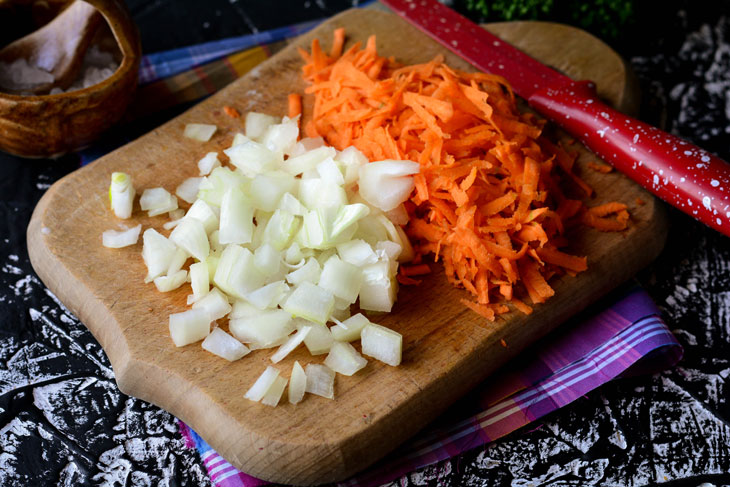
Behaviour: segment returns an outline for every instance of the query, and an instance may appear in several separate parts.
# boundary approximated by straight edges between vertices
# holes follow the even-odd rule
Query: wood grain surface
[[[450,65],[467,70],[467,65],[394,15],[377,11],[352,10],[334,17],[216,95],[150,133],[60,180],[47,191],[35,210],[28,229],[29,255],[39,277],[89,328],[108,354],[121,391],[161,406],[192,426],[212,447],[243,472],[271,481],[295,484],[317,484],[343,479],[372,464],[422,427],[515,354],[636,273],[656,256],[664,244],[667,225],[662,208],[651,196],[619,173],[599,174],[584,166],[596,157],[582,150],[579,162],[583,177],[598,191],[591,204],[617,199],[629,205],[632,216],[629,230],[616,234],[583,229],[573,234],[574,252],[588,256],[589,270],[576,277],[566,277],[553,282],[557,295],[530,315],[510,314],[490,324],[458,303],[466,292],[452,288],[439,272],[417,287],[402,287],[393,313],[375,320],[404,334],[403,364],[396,369],[373,360],[353,377],[337,376],[334,401],[310,395],[296,407],[285,403],[273,409],[244,399],[243,394],[268,364],[271,351],[257,351],[231,364],[202,350],[199,343],[176,349],[168,335],[168,314],[184,310],[188,286],[163,295],[142,280],[147,272],[141,257],[141,244],[117,250],[101,246],[101,232],[118,224],[109,209],[106,196],[111,172],[121,170],[131,174],[138,189],[162,186],[172,191],[185,178],[197,175],[196,161],[209,151],[225,149],[242,125],[222,112],[223,105],[275,114],[285,114],[287,93],[304,90],[296,46],[307,46],[316,35],[327,48],[334,28],[344,26],[350,43],[376,33],[378,51],[406,63],[423,62],[442,52]],[[629,109],[636,99],[621,59],[600,42],[575,28],[543,23],[490,24],[490,30],[575,77],[594,79],[601,95],[617,106]],[[203,144],[181,137],[185,123],[214,123],[220,128],[211,141]],[[323,361],[300,348],[277,366],[287,378],[294,359],[303,364]],[[164,217],[149,218],[137,208],[131,222],[161,230]]]

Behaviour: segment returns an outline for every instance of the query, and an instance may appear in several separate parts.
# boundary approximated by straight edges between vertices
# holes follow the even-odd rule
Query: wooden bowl
[[[54,158],[86,146],[121,118],[134,95],[137,85],[141,48],[138,32],[122,0],[85,0],[97,8],[107,22],[122,55],[120,65],[111,77],[97,84],[81,90],[53,95],[27,96],[0,93],[0,150],[23,157],[36,158]]]

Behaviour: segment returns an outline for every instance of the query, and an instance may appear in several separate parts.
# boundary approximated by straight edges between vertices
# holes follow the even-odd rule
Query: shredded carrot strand
[[[224,113],[228,116],[235,119],[240,118],[240,112],[234,108],[230,106],[227,105],[223,107]]]
[[[302,114],[302,100],[301,95],[293,93],[288,96],[288,117],[292,119]]]
[[[613,167],[609,165],[605,164],[601,164],[591,161],[592,162],[588,162],[587,166],[593,170],[602,173],[609,173],[613,171]]]
[[[343,48],[345,39],[345,28],[339,28],[334,31],[334,38],[332,47],[330,52],[330,56],[334,58],[340,57],[342,53]]]

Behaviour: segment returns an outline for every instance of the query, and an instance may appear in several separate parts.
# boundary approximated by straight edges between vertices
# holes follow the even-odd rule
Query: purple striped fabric
[[[315,27],[325,19],[320,19],[237,37],[228,38],[171,50],[148,54],[143,57],[140,64],[139,81],[141,85],[172,76],[209,62],[252,47],[269,44],[278,41],[295,37],[308,31]]]
[[[659,311],[641,287],[631,287],[613,300],[596,305],[602,310],[592,316],[566,324],[534,350],[527,350],[437,421],[376,465],[339,485],[355,487],[368,487],[382,484],[425,466],[450,458],[499,438],[528,424],[588,393],[603,384],[637,368],[649,373],[673,366],[682,357],[682,348],[661,319]],[[253,487],[266,483],[238,471],[221,457],[197,434],[181,421],[181,430],[189,446],[198,449],[214,484],[218,487]]]
[[[140,65],[139,80],[140,84],[144,84],[180,73],[209,62],[252,47],[270,44],[281,40],[294,38],[314,28],[327,18],[318,19],[235,37],[227,38],[171,50],[148,54],[143,57]],[[355,3],[359,7],[365,7],[376,0],[366,0]]]

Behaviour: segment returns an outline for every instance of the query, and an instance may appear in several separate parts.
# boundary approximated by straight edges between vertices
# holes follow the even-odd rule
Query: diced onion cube
[[[193,218],[201,222],[203,225],[207,234],[210,234],[219,228],[219,215],[216,209],[201,199],[197,199],[190,207],[185,215],[185,218]]]
[[[180,270],[170,275],[159,276],[153,280],[154,283],[159,292],[168,292],[178,288],[186,281],[188,272],[184,270]]]
[[[281,254],[274,246],[268,243],[264,243],[254,251],[254,264],[258,270],[267,276],[273,276],[279,273],[281,266]]]
[[[229,319],[233,320],[233,319],[253,317],[260,314],[261,310],[248,302],[244,300],[237,300],[233,303],[231,312],[229,314]]]
[[[199,141],[204,142],[208,141],[216,131],[217,129],[216,125],[206,124],[194,123],[186,124],[184,131],[184,136],[191,139]]]
[[[247,184],[248,180],[242,172],[238,171],[233,171],[227,167],[217,167],[212,171],[210,175],[204,178],[200,185],[199,190],[198,197],[213,206],[220,207],[222,198],[226,190],[232,187],[236,187]]]
[[[362,285],[363,279],[362,271],[357,266],[343,261],[338,256],[334,255],[325,262],[317,285],[322,288],[329,291],[336,297],[341,299],[350,304],[356,301]]]
[[[293,157],[289,158],[283,162],[282,167],[283,169],[293,175],[298,175],[316,169],[319,164],[328,159],[330,159],[336,155],[336,150],[331,147],[325,147],[323,146]]]
[[[362,330],[371,322],[361,313],[358,314],[354,315],[340,323],[330,328],[330,332],[335,340],[343,342],[351,342],[360,339]]]
[[[273,383],[269,388],[262,399],[260,403],[273,407],[277,406],[286,387],[288,381],[284,377],[278,376]]]
[[[259,311],[257,315],[232,319],[229,322],[229,330],[236,338],[245,343],[250,343],[256,346],[256,348],[268,348],[281,345],[295,328],[290,314],[283,310],[277,309],[278,310]]]
[[[198,165],[200,176],[206,176],[211,173],[214,168],[221,166],[221,163],[216,152],[208,152],[204,157],[199,160]]]
[[[322,209],[332,207],[338,208],[348,203],[347,195],[343,187],[320,178],[313,178],[309,179],[304,179],[300,180],[299,185],[298,199],[304,206],[311,210]]]
[[[189,254],[199,261],[205,261],[209,254],[210,250],[209,241],[203,225],[201,222],[193,218],[184,218],[176,227],[169,236],[170,240],[183,249]]]
[[[401,363],[402,347],[402,335],[399,333],[380,325],[370,323],[362,330],[361,339],[362,353],[378,360],[392,366],[397,366]]]
[[[223,244],[243,244],[251,242],[254,228],[253,220],[254,210],[249,204],[242,191],[234,187],[228,189],[224,194],[221,203],[219,237],[219,242]]]
[[[322,179],[338,185],[343,185],[345,181],[339,166],[332,158],[327,158],[318,164],[316,167],[317,172]]]
[[[145,281],[150,282],[155,278],[166,272],[169,268],[172,261],[176,254],[177,246],[171,241],[152,228],[148,228],[143,234],[143,248],[142,253],[143,259],[148,269],[148,273]]]
[[[168,230],[174,229],[179,223],[182,219],[181,218],[179,219],[171,220],[163,224],[163,229]]]
[[[174,255],[170,262],[170,264],[166,273],[167,275],[171,275],[181,270],[183,266],[189,257],[189,255],[182,249],[178,247],[176,250]]]
[[[271,171],[258,174],[253,178],[248,189],[248,195],[252,201],[252,205],[261,210],[271,212],[277,210],[281,199],[284,194],[296,191],[297,181],[292,175],[282,171]]]
[[[323,324],[300,319],[296,319],[295,322],[297,329],[301,329],[306,326],[310,326],[311,330],[307,334],[304,340],[305,345],[311,355],[320,355],[329,352],[331,346],[334,340],[329,328],[329,327]]]
[[[193,309],[201,309],[207,312],[210,318],[210,322],[224,317],[230,312],[232,308],[228,301],[227,297],[217,288],[213,288],[206,295],[195,302],[192,306]]]
[[[169,212],[168,215],[170,219],[178,220],[185,216],[185,212],[182,208],[178,208],[174,210]]]
[[[412,161],[383,160],[374,162],[360,166],[358,185],[360,195],[372,205],[384,211],[392,210],[408,199],[414,187],[413,178],[408,176],[418,173],[421,165]]]
[[[297,269],[304,265],[306,261],[304,254],[299,246],[295,241],[285,250],[284,259],[285,263],[289,268],[293,269]]]
[[[306,137],[299,140],[296,145],[290,156],[293,157],[303,154],[310,151],[321,147],[325,145],[324,139],[320,136],[316,137]]]
[[[275,308],[287,295],[289,291],[289,287],[282,279],[268,284],[245,295],[245,300],[257,308],[263,310],[269,308]]]
[[[258,402],[262,399],[279,376],[279,371],[275,368],[269,365],[245,394],[244,397],[252,401]]]
[[[249,112],[245,118],[245,133],[246,137],[256,140],[261,138],[269,127],[280,122],[280,118],[266,114],[255,112]]]
[[[199,300],[209,293],[210,287],[209,274],[208,265],[204,262],[197,262],[190,265],[189,270],[190,281],[195,301]]]
[[[363,204],[359,203],[343,205],[337,212],[330,226],[330,237],[334,239],[343,235],[350,235],[355,232],[346,232],[350,230],[356,222],[365,217],[370,213],[370,208]],[[349,236],[346,238],[349,240]]]
[[[307,281],[304,281],[297,286],[282,305],[282,308],[291,314],[292,316],[305,318],[305,319],[323,324],[327,322],[334,308],[335,301],[334,296],[331,292]]]
[[[348,262],[356,266],[361,267],[368,264],[372,264],[377,262],[378,258],[371,245],[361,239],[355,239],[343,243],[336,246],[338,254],[343,261]]]
[[[336,161],[342,163],[345,169],[345,184],[348,185],[357,181],[359,176],[359,168],[363,165],[370,163],[369,162],[366,156],[354,146],[349,146],[337,154],[335,158]]]
[[[292,119],[284,117],[281,123],[272,125],[267,128],[261,139],[262,144],[266,146],[271,151],[278,154],[291,154],[296,144],[299,133],[298,123],[296,118]]]
[[[362,309],[383,312],[390,312],[395,301],[397,290],[397,283],[392,274],[390,260],[386,258],[380,260],[375,264],[371,264],[362,268],[364,279],[360,290],[359,299],[359,304]]]
[[[208,336],[202,341],[202,348],[229,361],[236,361],[251,352],[248,348],[229,334],[219,328],[214,328]]]
[[[334,399],[334,388],[335,372],[327,366],[318,364],[308,364],[305,371],[307,379],[306,382],[306,392],[330,399]]]
[[[141,229],[141,224],[136,226],[122,231],[109,230],[102,232],[102,245],[109,248],[121,248],[133,245],[137,243]]]
[[[242,299],[249,293],[261,287],[266,282],[266,276],[256,269],[254,262],[254,255],[249,249],[233,244],[229,244],[224,249],[217,265],[213,280],[216,286],[233,297]]]
[[[169,329],[172,340],[177,347],[181,347],[204,339],[210,333],[210,322],[209,317],[206,311],[191,309],[180,313],[171,314],[169,318]]]
[[[387,240],[385,241],[381,241],[376,243],[375,249],[376,253],[382,256],[386,256],[392,262],[396,261],[400,255],[402,251],[401,245],[397,243],[392,241]]]
[[[220,256],[210,254],[205,262],[208,269],[209,275],[209,282],[212,281],[217,269],[218,264],[220,260]]]
[[[355,348],[350,343],[344,342],[339,342],[335,341],[332,345],[329,353],[324,362],[326,366],[340,374],[350,376],[366,366],[368,361],[359,354]]]
[[[266,222],[261,238],[264,243],[268,243],[278,250],[282,250],[288,246],[299,228],[300,218],[285,210],[281,209],[276,209],[269,220]]]
[[[248,177],[253,177],[257,174],[274,169],[280,163],[280,157],[263,145],[257,142],[251,140],[232,147],[223,151],[229,158],[232,164],[238,168]]]
[[[240,132],[237,132],[234,136],[230,147],[234,147],[234,146],[242,144],[251,140],[253,139],[249,137]]]
[[[164,189],[163,187],[145,189],[140,197],[140,206],[143,211],[147,211],[150,217],[155,216],[172,211],[178,208],[177,198]]]
[[[175,194],[184,201],[191,204],[196,201],[199,188],[202,178],[200,177],[191,177],[183,181],[176,189]]]
[[[307,210],[295,196],[288,192],[283,194],[279,203],[279,210],[284,211],[296,216],[302,216]]]
[[[288,399],[291,404],[298,404],[303,398],[306,389],[307,377],[305,372],[297,360],[295,361],[292,370],[289,382]]]

